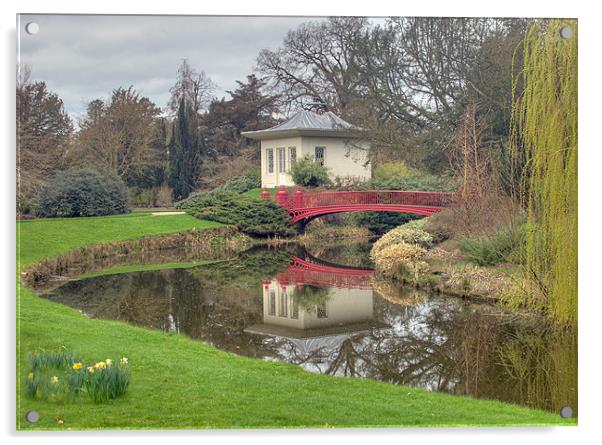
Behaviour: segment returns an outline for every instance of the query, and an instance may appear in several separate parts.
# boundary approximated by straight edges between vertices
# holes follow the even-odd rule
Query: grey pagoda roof
[[[353,137],[352,130],[357,130],[358,128],[345,121],[330,111],[320,114],[311,111],[301,110],[294,115],[288,120],[280,124],[270,128],[262,130],[242,132],[241,134],[252,139],[271,139],[283,137],[298,136],[318,136],[341,137]]]

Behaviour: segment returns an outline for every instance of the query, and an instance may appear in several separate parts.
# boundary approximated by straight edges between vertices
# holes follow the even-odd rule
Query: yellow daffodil
[[[81,363],[77,362],[79,363],[74,363],[72,366],[73,369],[76,370],[80,370],[82,367],[83,366],[82,363]]]
[[[94,368],[91,366],[87,367],[88,374],[89,373],[91,374],[94,373]]]
[[[107,366],[111,366],[113,362],[110,358],[107,358],[106,361],[105,360]]]
[[[50,382],[53,384],[57,384],[59,380],[57,376],[53,376],[52,378],[51,376]]]
[[[122,357],[120,360],[120,364],[122,365],[126,365],[128,362],[128,361],[127,357]]]
[[[106,367],[106,363],[101,361],[101,362],[96,363],[94,367],[97,369],[104,369]]]
[[[34,373],[33,372],[29,372],[28,374],[28,378],[29,380],[33,380],[34,376]]]

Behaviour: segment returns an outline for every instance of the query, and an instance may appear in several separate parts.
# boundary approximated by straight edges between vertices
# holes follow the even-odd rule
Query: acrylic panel
[[[577,19],[69,15],[21,14],[17,16],[16,124],[17,128],[17,426],[18,430],[513,426],[576,425],[577,414]]]

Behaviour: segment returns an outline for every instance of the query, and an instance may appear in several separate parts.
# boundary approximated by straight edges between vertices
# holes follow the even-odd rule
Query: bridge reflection
[[[374,271],[370,269],[360,269],[354,268],[322,262],[317,262],[315,259],[307,260],[296,256],[291,258],[291,264],[281,273],[275,278],[278,282],[285,286],[291,283],[298,285],[310,285],[326,287],[331,286],[354,289],[359,289],[372,290],[372,279]]]

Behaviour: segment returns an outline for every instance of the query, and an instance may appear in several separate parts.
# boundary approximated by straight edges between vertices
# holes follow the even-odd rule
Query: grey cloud
[[[108,97],[114,88],[132,85],[153,100],[158,106],[165,107],[169,97],[169,88],[173,84],[177,67],[183,58],[187,58],[192,66],[207,73],[219,86],[216,96],[220,97],[236,87],[235,80],[241,80],[253,71],[257,55],[261,49],[278,47],[289,30],[308,20],[320,20],[319,18],[285,17],[168,16],[39,15],[28,14],[20,16],[21,37],[19,61],[31,66],[33,80],[45,80],[51,89],[61,96],[69,113],[76,117],[82,113],[87,102],[98,97]],[[33,20],[40,25],[40,32],[32,37],[24,32],[25,25]]]

